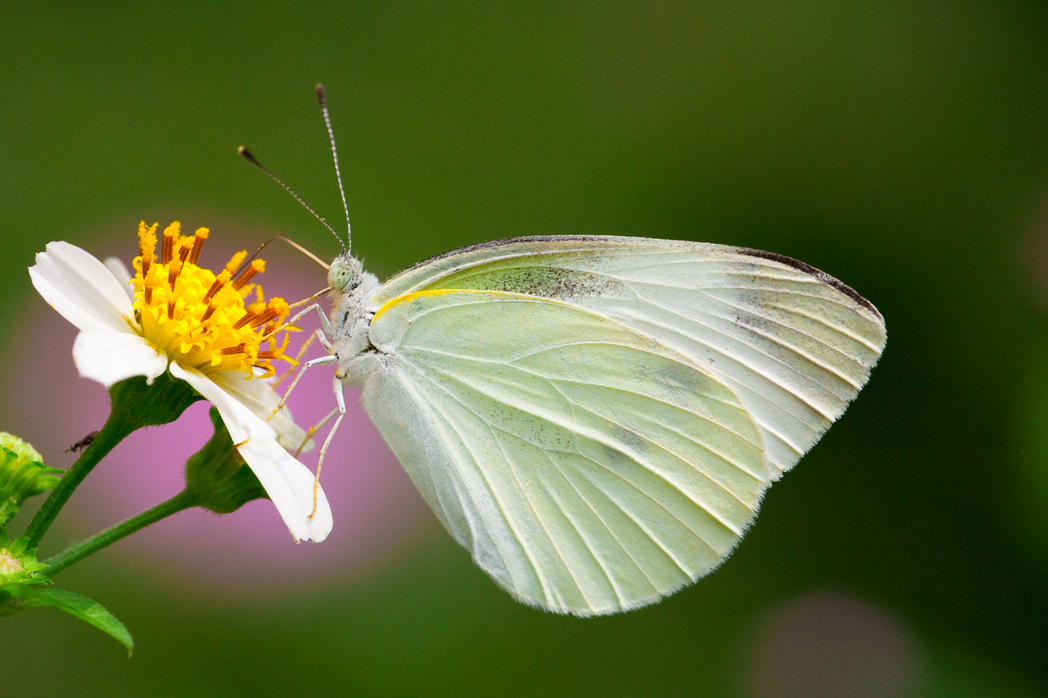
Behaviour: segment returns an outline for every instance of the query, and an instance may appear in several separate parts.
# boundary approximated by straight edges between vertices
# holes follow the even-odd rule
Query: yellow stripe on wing
[[[372,318],[372,323],[376,322],[383,314],[399,304],[412,301],[420,298],[441,296],[451,294],[475,295],[482,294],[490,295],[499,298],[529,298],[521,294],[498,291],[467,289],[435,289],[406,294],[395,298],[382,305]]]

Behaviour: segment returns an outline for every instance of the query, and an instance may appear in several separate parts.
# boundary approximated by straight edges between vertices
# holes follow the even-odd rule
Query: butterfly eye
[[[327,284],[336,291],[341,291],[351,284],[355,279],[357,272],[349,262],[344,260],[338,259],[333,262],[328,272],[327,279]]]

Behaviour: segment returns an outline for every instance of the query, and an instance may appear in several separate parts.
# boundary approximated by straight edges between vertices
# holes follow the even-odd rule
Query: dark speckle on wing
[[[605,276],[588,272],[552,266],[541,266],[529,265],[524,267],[512,268],[500,268],[494,273],[484,273],[466,276],[453,285],[459,288],[465,288],[526,294],[546,298],[567,300],[572,298],[594,296],[606,296],[616,293],[622,284]]]

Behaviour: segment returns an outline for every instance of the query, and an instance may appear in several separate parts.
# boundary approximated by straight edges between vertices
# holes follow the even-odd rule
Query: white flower
[[[232,273],[244,258],[238,254],[219,275],[196,266],[196,258],[208,231],[200,228],[194,236],[180,236],[177,222],[165,229],[162,260],[155,259],[156,227],[142,224],[139,231],[141,256],[135,259],[134,302],[123,284],[102,263],[84,250],[64,242],[51,242],[29,270],[35,289],[63,316],[81,330],[74,343],[73,359],[81,375],[109,386],[130,377],[144,376],[150,384],[167,369],[173,377],[183,380],[217,408],[239,452],[260,481],[295,539],[325,540],[332,527],[332,512],[322,489],[316,493],[316,513],[310,517],[314,504],[314,475],[286,451],[301,444],[306,435],[282,412],[267,422],[280,397],[257,373],[272,374],[269,359],[285,358],[267,334],[287,311],[282,299],[274,299],[247,304],[248,279],[263,268],[258,262],[234,280]]]

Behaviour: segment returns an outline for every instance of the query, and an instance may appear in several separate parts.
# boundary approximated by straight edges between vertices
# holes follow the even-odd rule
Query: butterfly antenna
[[[338,235],[322,216],[317,213],[307,204],[285,183],[270,170],[259,162],[250,152],[245,146],[239,146],[237,150],[240,155],[246,160],[264,173],[288,192],[300,204],[307,210],[336,237],[343,252],[348,254],[348,250],[346,246]]]
[[[248,267],[255,258],[270,244],[277,241],[285,242],[317,263],[325,269],[330,269],[330,265],[326,263],[304,247],[284,236],[274,236],[260,245],[254,253],[243,261],[238,269],[233,275],[235,277]]]
[[[347,226],[347,243],[346,248],[347,254],[351,246],[351,228],[346,198],[343,185],[341,178],[336,145],[328,109],[326,103],[326,94],[323,85],[318,83],[315,88],[316,95],[322,111],[328,133],[331,146],[338,185],[343,203]]]

